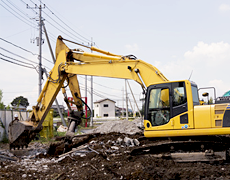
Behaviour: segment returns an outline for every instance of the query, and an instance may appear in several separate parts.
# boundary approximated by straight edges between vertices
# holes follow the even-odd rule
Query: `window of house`
[[[106,117],[110,116],[107,114],[102,115],[105,117]]]
[[[104,107],[109,107],[109,105],[108,104],[104,104]]]

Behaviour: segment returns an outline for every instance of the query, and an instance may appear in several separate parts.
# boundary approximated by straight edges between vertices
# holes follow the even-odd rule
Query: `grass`
[[[47,137],[44,137],[40,136],[40,134],[36,137],[38,138],[34,138],[37,140],[33,140],[33,142],[37,142],[46,143],[55,142],[54,138],[49,138],[49,132],[47,129],[46,136]],[[58,132],[57,129],[54,129],[53,132],[53,137],[60,136],[58,137],[62,137],[66,136],[66,132]],[[78,126],[77,131],[76,130],[75,135],[79,134],[83,134],[81,132],[82,129],[92,129],[92,127],[86,127]]]

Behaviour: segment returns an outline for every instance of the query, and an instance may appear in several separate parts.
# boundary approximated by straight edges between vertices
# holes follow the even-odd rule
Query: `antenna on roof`
[[[192,76],[193,70],[192,71],[190,75],[188,80],[190,80],[191,76]]]

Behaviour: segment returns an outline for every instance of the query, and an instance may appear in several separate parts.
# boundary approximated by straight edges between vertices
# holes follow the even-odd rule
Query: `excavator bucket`
[[[21,148],[28,147],[28,144],[33,140],[36,135],[40,130],[39,130],[34,126],[32,121],[21,121],[13,120],[9,125],[9,129],[8,129],[10,149]]]

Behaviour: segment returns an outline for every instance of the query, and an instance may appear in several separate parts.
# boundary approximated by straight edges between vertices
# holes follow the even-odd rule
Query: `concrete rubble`
[[[68,127],[62,125],[61,124],[57,130],[59,132],[67,132],[68,128]]]
[[[91,132],[95,133],[99,133],[104,134],[113,132],[120,133],[128,134],[133,135],[131,134],[141,133],[143,131],[142,129],[138,127],[138,126],[142,127],[140,126],[141,120],[142,119],[138,119],[134,121],[131,121],[123,120],[111,122],[106,122],[98,127]]]

